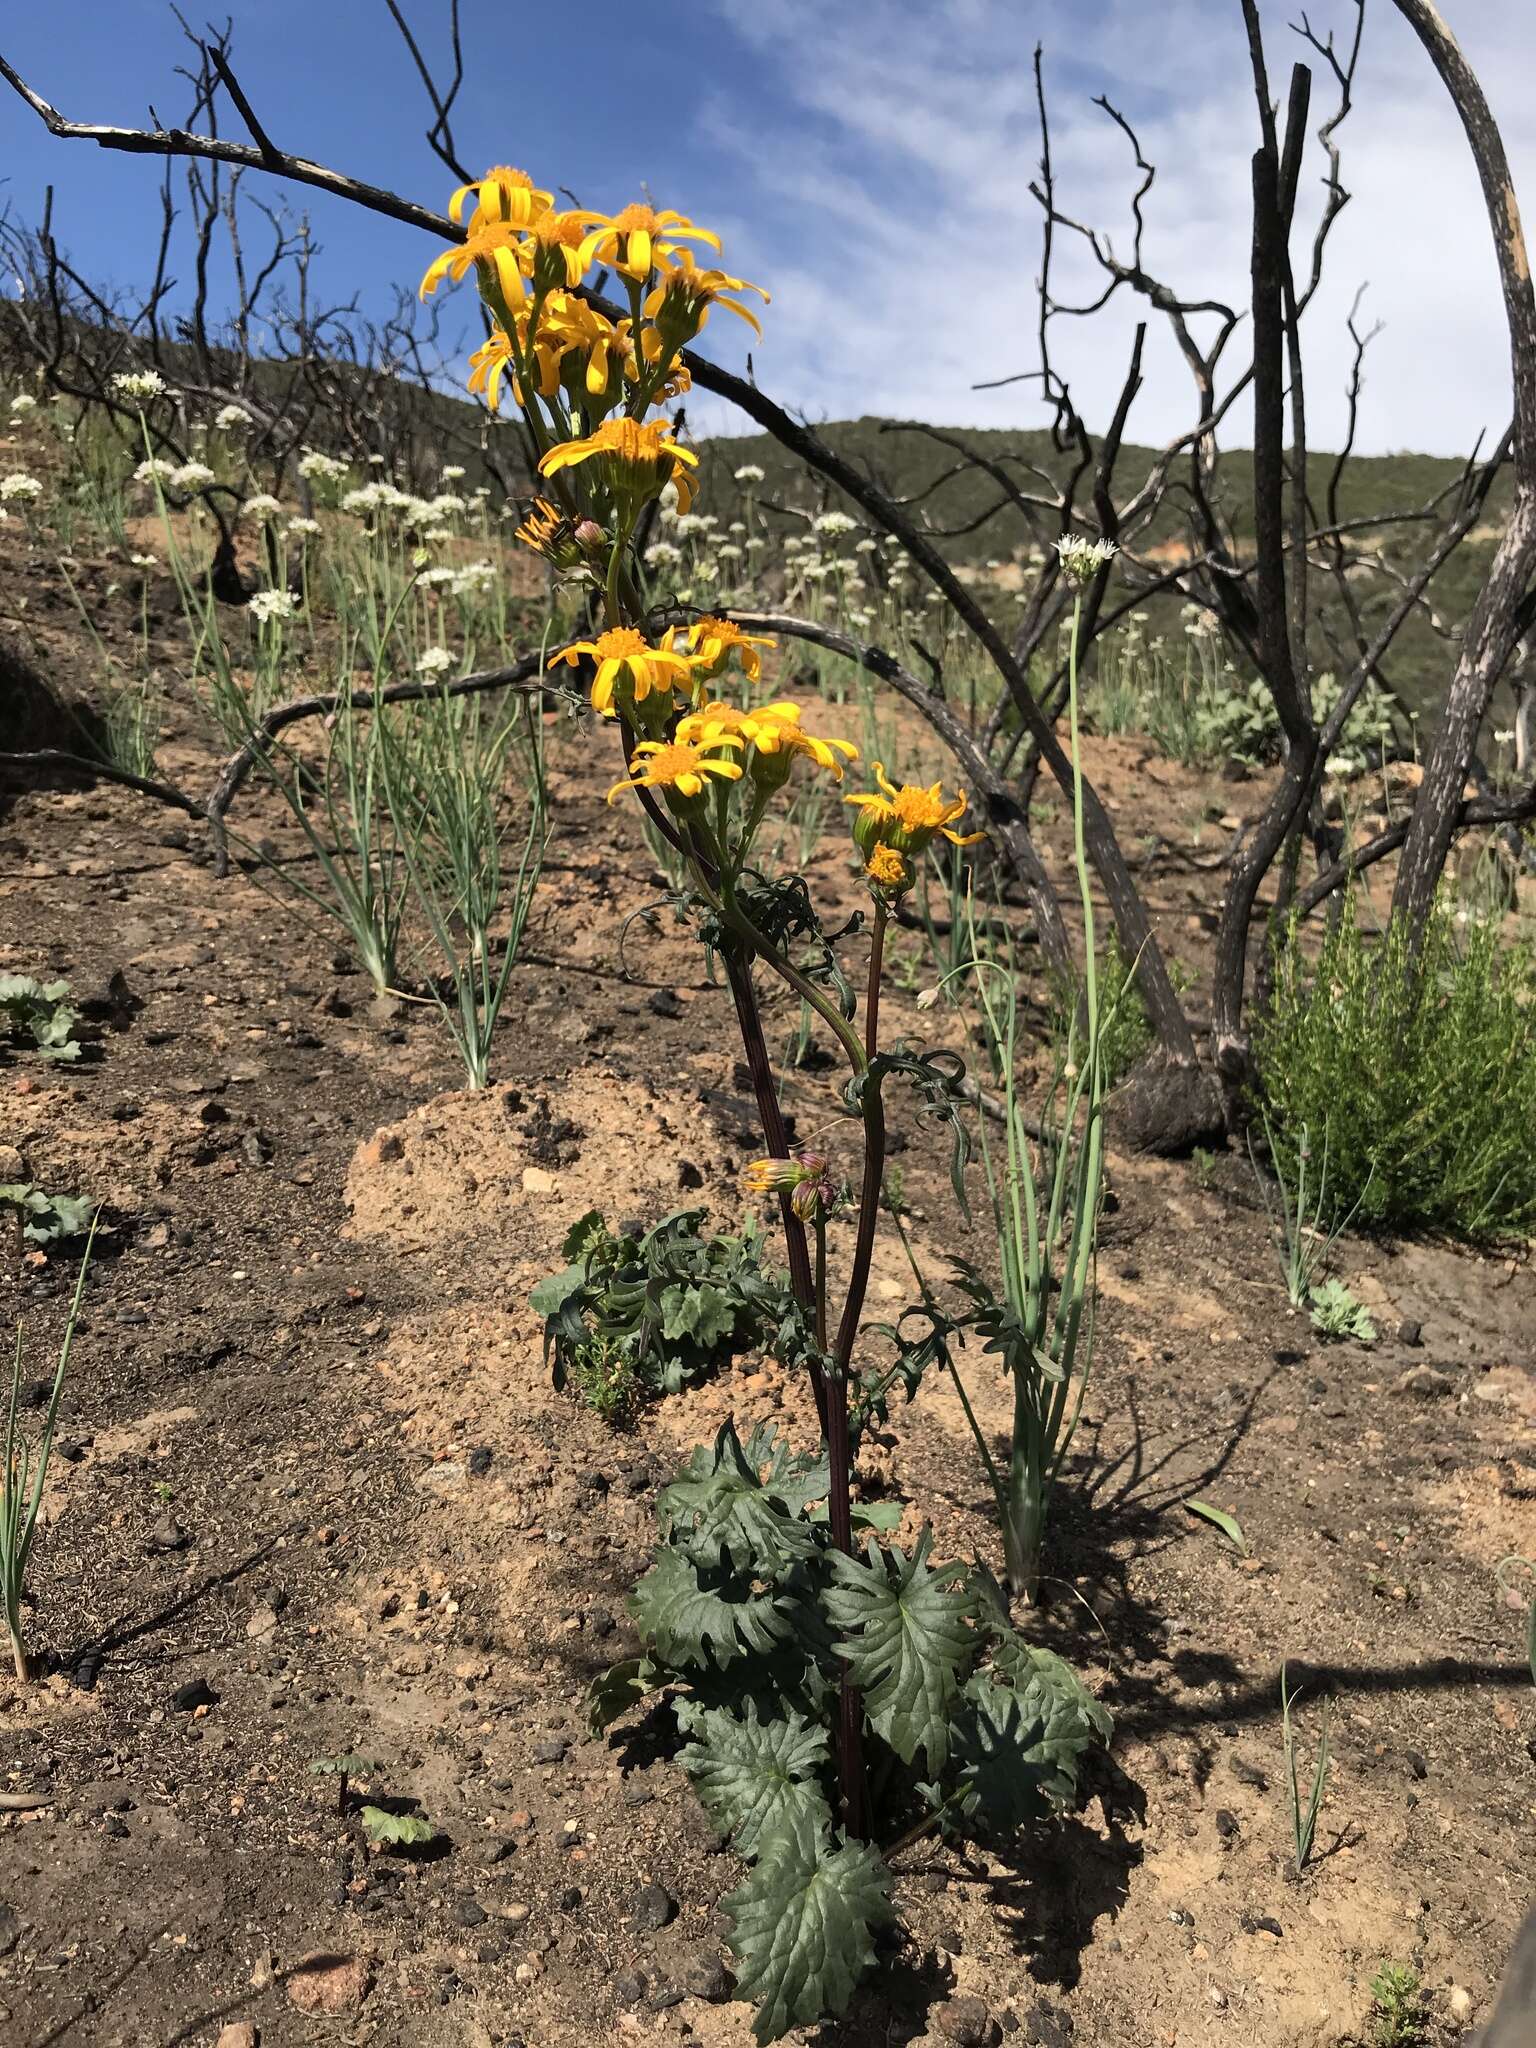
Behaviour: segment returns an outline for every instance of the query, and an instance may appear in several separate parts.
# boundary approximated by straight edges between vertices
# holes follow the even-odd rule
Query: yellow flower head
[[[515,168],[502,166],[492,168],[480,179],[461,186],[452,194],[449,206],[450,218],[460,224],[466,201],[472,193],[477,200],[466,230],[471,234],[494,222],[526,229],[553,205],[553,193],[535,187],[527,174]]]
[[[687,628],[686,645],[700,657],[700,669],[712,676],[721,673],[733,651],[738,654],[742,670],[750,681],[759,681],[761,672],[761,659],[757,649],[776,646],[776,640],[768,636],[751,636],[732,621],[704,615]]]
[[[717,269],[700,269],[693,252],[683,248],[646,298],[643,309],[647,319],[654,323],[645,339],[648,360],[657,360],[663,348],[676,349],[694,338],[705,327],[712,304],[719,303],[739,316],[760,336],[762,327],[754,313],[729,295],[752,291],[769,304],[769,295],[763,288]]]
[[[749,711],[714,702],[681,720],[677,737],[708,747],[728,734],[753,747],[753,778],[766,788],[782,786],[797,755],[804,755],[840,782],[846,762],[857,759],[857,748],[842,739],[824,739],[800,730],[800,707],[792,702],[775,702]]]
[[[938,835],[958,846],[977,843],[985,834],[959,835],[949,828],[964,814],[968,801],[962,792],[946,801],[939,781],[926,788],[909,785],[892,785],[879,762],[873,768],[883,794],[865,793],[851,795],[844,800],[859,809],[853,828],[855,842],[868,858],[876,845],[888,846],[903,854],[920,852]]]
[[[804,1221],[812,1221],[819,1207],[823,1213],[830,1211],[839,1198],[840,1190],[831,1173],[830,1162],[825,1155],[804,1150],[792,1158],[769,1157],[752,1162],[742,1173],[740,1185],[746,1194],[789,1193],[794,1212]]]
[[[866,876],[871,883],[888,895],[899,895],[913,886],[914,875],[906,856],[890,844],[875,844],[866,865]]]
[[[730,781],[739,779],[743,772],[739,762],[706,754],[698,747],[676,741],[668,742],[641,742],[631,759],[631,776],[615,784],[607,794],[611,804],[620,792],[630,789],[659,788],[672,808],[687,809],[704,793],[708,776]]]
[[[521,266],[539,288],[574,287],[580,282],[587,266],[581,254],[586,216],[550,209],[540,214],[533,222],[518,252]]]
[[[515,531],[515,538],[562,570],[590,568],[595,554],[606,545],[606,535],[592,522],[582,522],[579,526],[546,499],[536,498]]]
[[[686,689],[692,680],[690,660],[669,649],[651,646],[636,629],[624,627],[607,630],[597,640],[574,643],[559,651],[549,662],[550,667],[562,662],[572,666],[585,654],[597,664],[592,693],[592,706],[605,716],[615,716],[614,697],[616,688],[626,681],[635,704],[641,703],[653,692],[670,692],[676,684]]]
[[[481,347],[473,352],[469,359],[470,371],[467,388],[472,393],[482,395],[490,412],[494,414],[499,411],[501,384],[504,376],[512,369],[513,359],[512,345],[506,333],[498,326]],[[514,394],[520,401],[521,396],[520,383],[514,371],[512,378]]]
[[[682,214],[669,210],[657,211],[644,203],[631,205],[612,217],[593,212],[582,217],[591,227],[580,248],[584,266],[594,260],[611,263],[623,275],[640,283],[647,280],[653,268],[668,269],[686,253],[680,242],[699,240],[719,251],[719,238],[713,232],[697,227]]]
[[[585,357],[584,386],[588,395],[595,398],[608,392],[616,369],[632,374],[635,367],[635,354],[630,338],[631,321],[627,318],[612,322],[575,294],[563,290],[550,293],[536,330],[535,347],[545,349],[560,358],[573,353]]]
[[[422,300],[431,295],[445,275],[457,284],[472,264],[480,268],[483,293],[492,279],[508,309],[519,306],[526,292],[520,261],[522,232],[508,223],[492,221],[455,247],[440,254],[427,269],[418,292]]]
[[[698,456],[671,440],[672,422],[662,419],[643,424],[628,417],[605,421],[588,437],[559,444],[545,453],[537,466],[544,476],[596,458],[603,458],[611,487],[622,496],[656,497],[670,480],[677,485],[679,507],[686,512],[692,501],[692,487],[681,467],[697,468]]]

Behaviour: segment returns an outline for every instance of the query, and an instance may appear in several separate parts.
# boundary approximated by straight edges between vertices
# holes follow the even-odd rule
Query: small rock
[[[404,1151],[403,1142],[397,1133],[387,1129],[382,1129],[377,1132],[360,1147],[356,1156],[356,1164],[361,1171],[369,1171],[401,1159]]]
[[[733,1989],[731,1977],[722,1959],[712,1951],[702,1950],[689,1959],[684,1969],[683,1980],[687,1993],[711,2003],[721,2003],[729,1998]]]
[[[649,2008],[656,2011],[664,2011],[682,2003],[688,1994],[682,1985],[672,1982],[665,1982],[656,1986],[651,1992],[647,2000]]]
[[[497,1907],[497,1916],[511,1926],[523,1925],[531,1916],[531,1907],[524,1902],[516,1901]]]
[[[558,1737],[536,1745],[533,1754],[534,1764],[552,1765],[563,1762],[570,1747],[568,1738]],[[666,1925],[663,1920],[659,1925]]]
[[[248,1640],[261,1640],[273,1634],[278,1624],[278,1613],[271,1604],[263,1602],[253,1608],[248,1618],[245,1632]]]
[[[1454,1381],[1450,1375],[1428,1365],[1421,1365],[1408,1369],[1393,1384],[1393,1392],[1422,1399],[1444,1398],[1454,1392]]]
[[[287,1978],[286,1990],[291,2004],[299,2011],[309,2015],[334,2015],[354,2011],[362,2005],[371,1987],[372,1977],[369,1963],[362,1957],[342,1957],[322,1952],[304,1959]]]
[[[644,2001],[647,1990],[647,1980],[639,1971],[623,1974],[614,1980],[612,1988],[615,1999],[621,2007],[636,2007]]]
[[[405,1013],[405,1005],[397,998],[381,992],[372,998],[367,1007],[368,1020],[379,1027],[396,1024]]]
[[[1428,1775],[1428,1766],[1427,1761],[1422,1754],[1415,1750],[1409,1749],[1404,1754],[1411,1774],[1415,1780],[1424,1781]]]
[[[20,1938],[21,1926],[20,1919],[14,1908],[8,1904],[0,1903],[0,1957],[9,1956],[15,1949]]]
[[[647,997],[647,1007],[652,1013],[665,1018],[675,1018],[681,1015],[683,1006],[677,994],[672,989],[656,989]]]
[[[1038,2001],[1030,2009],[1025,2022],[1025,2039],[1031,2048],[1071,2048],[1074,2024],[1069,2014],[1042,2001]]]
[[[201,1707],[211,1707],[218,1704],[221,1696],[210,1686],[206,1679],[199,1677],[179,1686],[170,1697],[173,1711],[190,1713]]]
[[[453,1911],[453,1915],[456,1925],[468,1928],[483,1925],[488,1917],[485,1911],[473,1897],[465,1896],[456,1901]]]
[[[583,1893],[578,1886],[568,1886],[560,1894],[558,1903],[561,1910],[565,1912],[578,1911],[583,1902]]]
[[[557,1185],[554,1175],[542,1168],[531,1166],[523,1168],[521,1182],[524,1192],[532,1194],[554,1194]]]
[[[467,1463],[468,1470],[471,1476],[484,1477],[490,1472],[493,1460],[493,1451],[487,1446],[480,1446],[471,1451]]]
[[[946,2040],[956,2043],[958,2048],[988,2048],[995,2038],[995,2029],[989,2012],[983,2001],[974,1997],[964,1996],[950,1999],[936,2006],[932,2017],[939,2034]]]
[[[1236,1841],[1240,1833],[1240,1825],[1236,1816],[1229,1809],[1217,1809],[1214,1818],[1215,1829],[1220,1839],[1226,1842]]]
[[[258,2028],[252,2023],[245,2020],[226,2024],[217,2038],[214,2048],[259,2048],[260,2038]]]
[[[191,1538],[174,1518],[168,1513],[158,1518],[150,1531],[148,1546],[151,1553],[166,1554],[182,1551],[190,1546]]]
[[[1453,1984],[1448,1993],[1448,2007],[1452,2018],[1459,2026],[1465,2026],[1471,2019],[1475,2010],[1476,2001],[1468,1989],[1458,1984]]]
[[[1284,1930],[1281,1924],[1273,1916],[1261,1915],[1246,1911],[1241,1914],[1239,1923],[1242,1931],[1251,1934],[1265,1934],[1276,1940],[1283,1938]]]
[[[669,1925],[678,1910],[678,1902],[661,1884],[651,1883],[643,1887],[636,1896],[630,1915],[631,1922],[637,1929],[647,1932],[659,1931]]]
[[[485,1868],[495,1868],[507,1860],[516,1850],[517,1844],[507,1836],[497,1836],[485,1843],[480,1850],[480,1861]]]
[[[1405,1347],[1414,1348],[1422,1343],[1422,1324],[1418,1319],[1406,1318],[1399,1323],[1396,1340]]]

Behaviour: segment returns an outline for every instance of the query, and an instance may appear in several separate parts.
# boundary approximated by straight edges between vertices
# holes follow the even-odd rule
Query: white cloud
[[[911,0],[829,9],[822,0],[715,0],[716,9],[751,51],[760,78],[747,142],[722,119],[714,143],[748,152],[759,201],[730,231],[729,261],[775,294],[754,359],[763,387],[816,418],[878,413],[947,423],[1038,426],[1048,417],[1031,383],[978,393],[976,381],[1034,368],[1041,216],[1028,190],[1040,157],[1030,60],[1035,37],[1045,44],[1058,205],[1109,234],[1119,255],[1129,255],[1134,167],[1126,140],[1091,102],[1101,92],[1132,117],[1158,178],[1147,204],[1146,267],[1182,292],[1244,306],[1247,291],[1249,168],[1258,120],[1238,7],[1221,0],[953,0],[941,13]],[[1348,309],[1364,283],[1364,319],[1385,323],[1368,359],[1359,446],[1464,452],[1481,431],[1498,434],[1510,410],[1507,345],[1491,243],[1472,163],[1451,103],[1417,40],[1387,0],[1369,10],[1355,109],[1340,134],[1344,181],[1354,195],[1331,239],[1324,283],[1307,321],[1309,415],[1314,446],[1333,446],[1342,430]],[[1121,387],[1135,318],[1150,319],[1143,392],[1132,416],[1132,438],[1162,441],[1190,423],[1190,384],[1162,317],[1123,291],[1096,320],[1056,323],[1052,351],[1087,419],[1101,425]],[[1536,228],[1536,115],[1522,87],[1536,60],[1536,12],[1523,0],[1482,0],[1462,40],[1487,90]],[[1308,59],[1314,72],[1312,128],[1334,101],[1327,69],[1290,29],[1291,7],[1265,9],[1271,93],[1283,102],[1293,61]],[[1071,236],[1058,236],[1057,297],[1094,297],[1102,279]],[[1322,155],[1314,142],[1305,162],[1296,255],[1304,263],[1321,196]],[[1312,25],[1346,39],[1355,17],[1351,0],[1317,0]],[[697,424],[730,431],[740,418],[705,402],[691,408]],[[1248,438],[1241,399],[1226,438]],[[1228,350],[1234,368],[1247,359],[1241,332]]]

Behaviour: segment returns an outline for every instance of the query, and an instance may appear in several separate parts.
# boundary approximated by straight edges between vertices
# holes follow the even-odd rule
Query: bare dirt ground
[[[623,1600],[647,1557],[655,1489],[727,1413],[808,1433],[809,1400],[758,1357],[617,1435],[551,1387],[527,1295],[570,1221],[597,1203],[615,1220],[700,1202],[722,1223],[741,1214],[734,1175],[758,1147],[737,1090],[729,1005],[670,918],[620,933],[657,890],[634,817],[605,809],[557,733],[558,830],[487,1093],[467,1096],[430,1008],[378,1006],[332,936],[307,931],[244,874],[216,881],[195,828],[123,791],[57,788],[15,796],[0,819],[0,969],[67,976],[96,1009],[87,1059],[57,1068],[19,1052],[0,1071],[1,1135],[44,1186],[101,1197],[111,1226],[90,1279],[33,1575],[32,1641],[47,1674],[28,1688],[0,1678],[0,1790],[47,1799],[0,1815],[0,2037],[9,2047],[170,2048],[248,2021],[270,2048],[327,2040],[416,2048],[572,2048],[602,2036],[743,2048],[751,2016],[731,2000],[716,1902],[735,1879],[677,1766],[640,1718],[590,1740],[581,1704],[588,1680],[633,1643]],[[1080,1815],[1005,1850],[921,1849],[903,1863],[898,1896],[912,1938],[890,1953],[827,2048],[1014,2038],[1046,2048],[1281,2048],[1367,2039],[1370,1975],[1389,1958],[1421,1973],[1440,2044],[1483,2012],[1536,1875],[1536,1695],[1492,1568],[1509,1552],[1536,1555],[1536,1279],[1523,1252],[1483,1257],[1438,1244],[1345,1244],[1341,1265],[1385,1333],[1377,1348],[1324,1344],[1287,1309],[1251,1167],[1233,1153],[1212,1170],[1113,1153],[1095,1377],[1056,1527],[1041,1633],[1073,1658],[1117,1718],[1115,1747]],[[1255,803],[1257,787],[1206,785],[1122,739],[1089,750],[1175,947],[1208,919],[1221,880],[1190,857],[1192,823]],[[945,1554],[997,1556],[982,1477],[953,1398],[929,1390],[866,1455],[866,1482],[933,1515]],[[1334,1759],[1315,1867],[1292,1880],[1279,1711],[1280,1661],[1289,1659],[1308,1751],[1331,1693]],[[348,1749],[379,1760],[371,1792],[414,1805],[441,1830],[430,1854],[372,1853],[310,1762]],[[898,1154],[919,1257],[978,1254],[908,1105],[897,1103]],[[0,1300],[25,1323],[29,1380],[49,1364],[75,1266],[7,1254]],[[800,1073],[788,1092],[802,1134],[827,1125],[832,1079]],[[900,1246],[883,1241],[870,1298],[879,1317],[907,1295]],[[1241,1558],[1185,1505],[1200,1496],[1238,1515],[1252,1553]],[[278,806],[253,795],[242,829],[298,856]],[[988,1425],[1003,1423],[1001,1394],[975,1359],[971,1378]],[[842,846],[826,840],[812,875],[844,890]],[[932,1030],[898,991],[892,1031]],[[164,765],[191,778],[192,741],[177,741]]]

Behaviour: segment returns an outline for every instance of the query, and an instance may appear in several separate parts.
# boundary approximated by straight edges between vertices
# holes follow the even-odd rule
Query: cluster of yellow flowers
[[[530,428],[546,488],[517,529],[517,537],[563,572],[602,590],[606,630],[558,650],[550,664],[593,664],[592,705],[621,724],[629,749],[629,773],[608,792],[656,792],[679,820],[702,828],[711,800],[723,818],[735,783],[751,792],[737,837],[738,857],[799,759],[840,782],[858,750],[847,740],[808,733],[792,701],[738,707],[717,697],[714,686],[734,662],[748,684],[761,680],[761,649],[776,643],[711,616],[651,638],[630,545],[643,508],[671,485],[682,512],[691,507],[697,455],[677,442],[672,422],[646,413],[690,387],[682,354],[720,303],[761,332],[742,295],[762,288],[701,263],[691,243],[719,252],[719,237],[676,212],[637,203],[613,215],[555,208],[553,196],[521,171],[501,166],[453,193],[449,211],[465,238],[430,264],[422,296],[473,271],[492,324],[488,340],[471,356],[469,386],[495,411],[505,382]],[[858,809],[854,832],[871,889],[890,898],[913,886],[913,860],[939,832],[957,846],[973,842],[948,829],[966,810],[964,796],[945,801],[940,790],[892,785],[875,763],[881,791],[847,798]],[[614,318],[593,304],[584,283],[594,267],[611,269],[628,301],[628,314]]]

